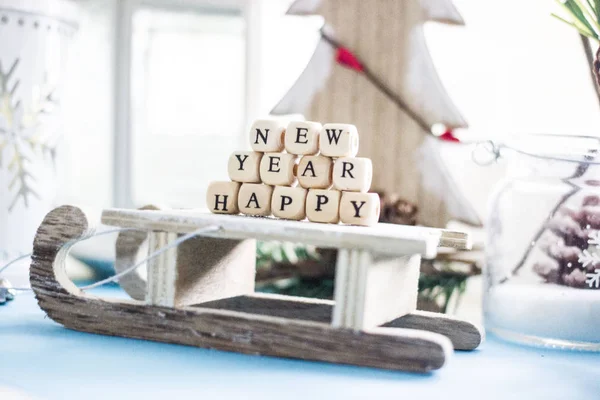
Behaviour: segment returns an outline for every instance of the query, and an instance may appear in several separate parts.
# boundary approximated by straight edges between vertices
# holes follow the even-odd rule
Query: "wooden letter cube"
[[[260,161],[262,157],[262,153],[260,153],[249,151],[236,151],[229,156],[228,167],[228,173],[229,177],[232,181],[248,183],[261,183],[260,174]]]
[[[268,185],[249,183],[243,183],[239,189],[238,202],[239,210],[244,214],[258,216],[267,216],[271,214],[271,202],[273,187]]]
[[[360,192],[367,192],[370,188],[372,180],[372,163],[370,159],[364,158],[343,157],[336,160],[333,169],[333,182],[334,188],[338,190]]]
[[[301,220],[305,218],[305,210],[307,191],[306,189],[299,187],[276,186],[274,189],[271,203],[272,213],[275,217],[294,220]]]
[[[346,224],[369,226],[377,224],[379,219],[380,211],[380,199],[378,194],[374,193],[344,192],[342,194],[340,205],[340,221]]]
[[[265,153],[261,159],[260,168],[260,176],[263,183],[273,185],[291,186],[295,184],[296,180],[295,174],[297,158],[295,155],[286,153]]]
[[[288,124],[285,135],[285,148],[288,153],[300,155],[313,155],[319,153],[319,136],[322,126],[319,122],[303,121],[293,121]]]
[[[250,142],[252,150],[259,152],[279,152],[284,150],[284,142],[285,126],[282,121],[272,120],[257,120],[252,125],[250,133]]]
[[[354,157],[358,153],[359,139],[357,129],[354,125],[348,124],[324,124],[320,133],[320,150],[322,155],[332,157]]]
[[[331,158],[319,155],[320,156],[305,156],[300,159],[297,170],[297,177],[300,185],[305,188],[328,189],[332,184],[333,162]]]
[[[338,223],[339,219],[339,208],[341,192],[333,190],[310,189],[307,195],[306,204],[306,214],[309,221],[327,223]]]
[[[239,213],[238,205],[238,195],[240,184],[236,182],[231,182],[220,181],[216,182],[211,182],[208,187],[206,195],[206,203],[211,212],[223,214],[235,214]]]

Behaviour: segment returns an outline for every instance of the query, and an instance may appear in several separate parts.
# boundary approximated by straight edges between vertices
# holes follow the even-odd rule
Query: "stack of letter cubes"
[[[376,193],[368,193],[372,179],[372,164],[370,159],[357,157],[359,139],[356,127],[349,124],[322,124],[308,121],[290,122],[286,127],[282,122],[274,120],[259,120],[253,124],[250,134],[252,151],[236,151],[229,157],[228,172],[231,182],[212,182],[207,191],[207,205],[213,213],[235,214],[240,213],[256,216],[274,216],[282,219],[299,220],[306,218],[311,222],[336,223],[368,226],[378,223],[380,208],[380,199]]]

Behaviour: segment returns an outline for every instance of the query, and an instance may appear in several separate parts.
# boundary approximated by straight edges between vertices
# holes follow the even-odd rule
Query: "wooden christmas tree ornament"
[[[273,121],[256,121],[249,136],[255,152],[235,152],[229,160],[230,178],[244,182],[213,182],[208,186],[206,202],[210,212],[195,210],[160,210],[150,206],[142,210],[111,209],[103,211],[101,221],[96,221],[78,207],[63,206],[49,213],[41,224],[34,242],[30,280],[40,306],[51,318],[69,328],[87,332],[151,340],[251,354],[260,354],[418,372],[425,372],[442,368],[453,349],[472,350],[482,341],[481,331],[472,324],[443,315],[416,311],[419,274],[421,258],[435,258],[438,247],[471,248],[468,234],[437,229],[377,223],[380,204],[378,195],[369,192],[371,165],[368,159],[356,158],[357,131],[351,125],[325,124],[322,129],[336,130],[337,142],[320,142],[321,151],[337,159],[334,169],[342,179],[356,179],[358,185],[345,180],[335,183],[345,191],[313,188],[331,185],[331,159],[325,156],[303,156],[305,168],[313,161],[318,180],[304,182],[310,189],[291,186],[295,180],[296,155],[283,152],[282,125]],[[254,293],[256,239],[297,242],[338,250],[333,301]],[[146,263],[146,278],[140,273],[118,281],[132,300],[102,299],[82,291],[69,280],[65,271],[66,254],[75,242],[90,236],[99,222],[124,229],[117,240],[115,269],[122,271],[142,261],[140,248],[147,239],[150,254],[156,255]],[[299,127],[315,134],[317,125],[296,123],[285,133],[298,137]],[[256,164],[260,158],[260,183],[245,182],[256,177]],[[283,219],[240,216],[239,211],[250,216],[275,216]],[[299,153],[307,149],[291,148]]]
[[[301,114],[314,121],[351,121],[361,133],[360,155],[375,160],[388,167],[374,170],[373,187],[402,195],[419,208],[418,222],[425,225],[443,227],[450,220],[460,220],[473,225],[481,225],[480,217],[457,182],[461,172],[453,171],[446,159],[446,154],[452,153],[452,161],[460,157],[460,146],[442,140],[456,141],[451,130],[467,127],[467,123],[446,91],[427,46],[424,25],[430,21],[453,25],[464,25],[464,20],[451,0],[294,0],[287,13],[300,18],[317,15],[323,18],[320,36],[312,57],[298,78],[271,113],[277,115]],[[446,127],[446,134],[437,139],[431,134],[434,126]],[[329,155],[321,143],[322,154],[334,157],[351,156],[356,154]]]

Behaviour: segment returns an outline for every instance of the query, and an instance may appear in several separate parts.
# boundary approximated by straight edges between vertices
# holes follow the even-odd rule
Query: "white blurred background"
[[[74,43],[64,99],[68,161],[60,203],[83,203],[95,206],[138,206],[152,202],[177,207],[204,207],[204,190],[209,180],[226,179],[226,159],[230,152],[247,146],[245,139],[250,120],[266,115],[296,79],[312,54],[321,22],[319,17],[283,16],[290,0],[150,0],[82,0],[80,31]],[[551,0],[506,1],[453,0],[466,22],[466,27],[428,23],[426,30],[429,46],[445,86],[471,126],[461,137],[474,140],[517,133],[555,133],[597,135],[600,131],[600,113],[580,41],[576,32],[550,16],[557,5]],[[502,175],[502,169],[473,166],[458,171],[459,183],[482,213],[491,187]],[[453,159],[464,158],[469,149],[443,155],[452,167]],[[200,168],[210,158],[210,171]]]

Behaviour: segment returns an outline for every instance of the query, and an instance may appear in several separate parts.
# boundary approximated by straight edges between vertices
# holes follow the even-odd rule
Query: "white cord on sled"
[[[221,228],[218,226],[211,226],[202,228],[180,237],[176,240],[150,254],[147,258],[113,276],[89,285],[79,288],[82,290],[87,290],[101,286],[105,284],[117,281],[124,276],[132,272],[148,261],[170,249],[176,247],[187,240],[202,234],[216,231]]]
[[[109,283],[118,282],[120,278],[134,271],[144,264],[168,250],[178,246],[182,243],[196,236],[220,230],[220,226],[213,225],[201,228],[190,233],[183,235],[176,240],[157,250],[152,253],[147,257],[134,265],[110,277],[86,286],[78,288],[83,291],[102,286]],[[72,244],[94,237],[108,234],[118,232],[137,230],[139,231],[139,229],[127,228],[119,228],[98,232],[82,238],[73,241]],[[32,256],[32,252],[28,254],[22,255],[10,261],[5,265],[0,268],[0,273],[1,273],[17,262]],[[12,288],[13,290],[20,291],[31,291],[31,288]]]
[[[7,269],[12,265],[24,259],[31,257],[32,253],[28,253],[20,256],[10,261],[5,265],[0,268],[0,274]]]

